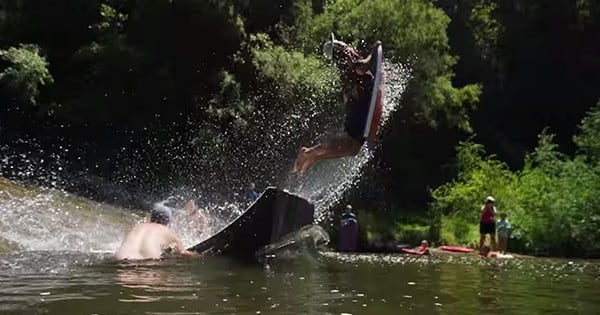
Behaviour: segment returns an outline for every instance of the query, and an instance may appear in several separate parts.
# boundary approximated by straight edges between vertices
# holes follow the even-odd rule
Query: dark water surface
[[[474,314],[600,314],[600,265],[596,262],[536,259],[505,261],[453,258],[439,259],[381,255],[348,255],[329,253],[276,262],[268,266],[257,264],[243,264],[224,258],[214,258],[203,260],[176,259],[138,264],[121,264],[111,261],[109,253],[87,254],[68,252],[27,252],[0,254],[0,314]]]

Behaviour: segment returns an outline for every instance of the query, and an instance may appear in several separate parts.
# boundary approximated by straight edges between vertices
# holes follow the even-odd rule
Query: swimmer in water
[[[184,209],[187,217],[191,222],[199,233],[210,233],[208,222],[208,220],[202,211],[198,207],[194,200],[190,200],[184,205]]]
[[[170,208],[157,206],[155,205],[151,213],[150,223],[141,223],[135,226],[127,235],[121,245],[114,255],[117,260],[136,260],[159,259],[169,254],[177,254],[187,256],[199,256],[199,254],[192,252],[186,250],[181,239],[174,231],[167,227],[171,219],[172,213]]]

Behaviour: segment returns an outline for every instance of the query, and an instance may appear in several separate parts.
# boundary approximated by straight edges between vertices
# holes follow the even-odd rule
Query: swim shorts
[[[495,234],[496,228],[495,226],[495,222],[480,222],[480,234]]]
[[[370,97],[362,97],[362,99],[353,99],[349,101],[346,105],[346,116],[344,126],[344,131],[353,139],[357,141],[362,144],[365,142],[364,132],[369,111]]]

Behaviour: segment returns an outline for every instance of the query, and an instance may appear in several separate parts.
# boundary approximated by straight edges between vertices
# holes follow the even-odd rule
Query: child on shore
[[[507,247],[508,238],[511,227],[510,223],[507,219],[507,214],[503,212],[503,213],[500,214],[501,219],[499,221],[498,219],[497,227],[497,231],[499,250],[502,253],[506,253]]]

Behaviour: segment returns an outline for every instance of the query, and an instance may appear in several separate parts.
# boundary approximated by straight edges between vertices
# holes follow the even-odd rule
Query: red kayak
[[[474,251],[474,249],[470,248],[463,247],[457,246],[450,246],[444,245],[439,247],[440,250],[455,252],[470,253]]]

